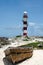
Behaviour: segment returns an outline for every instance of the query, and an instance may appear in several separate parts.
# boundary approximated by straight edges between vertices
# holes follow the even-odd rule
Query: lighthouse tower
[[[27,21],[28,15],[27,17],[27,12],[25,11],[23,15],[23,36],[26,37],[27,35],[27,28],[28,24]]]

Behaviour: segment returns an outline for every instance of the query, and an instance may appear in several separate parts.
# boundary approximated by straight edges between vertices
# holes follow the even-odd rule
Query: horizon
[[[43,0],[21,0],[23,1],[19,0],[14,1],[16,0],[0,0],[0,37],[14,37],[18,35],[23,35],[23,30],[22,32],[23,25],[22,21],[23,19],[23,15],[24,11],[27,11],[28,19],[28,31],[27,29],[28,33],[28,36],[43,36]]]

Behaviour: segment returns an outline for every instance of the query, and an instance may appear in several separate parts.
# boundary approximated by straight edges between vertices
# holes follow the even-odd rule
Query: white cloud
[[[31,33],[33,34],[32,31],[34,31],[34,35],[43,35],[43,24],[35,23],[33,22],[29,22],[29,25]]]
[[[35,23],[33,22],[29,22],[29,26],[35,26]]]
[[[43,29],[42,25],[37,25],[35,26],[34,27],[35,33],[38,35],[43,35]]]

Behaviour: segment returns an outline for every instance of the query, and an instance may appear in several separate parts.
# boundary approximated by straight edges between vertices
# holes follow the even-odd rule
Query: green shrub
[[[40,44],[41,42],[33,42],[33,43],[30,43],[26,45],[22,45],[22,47],[30,47],[30,46],[33,46],[33,48],[40,48],[38,47],[38,44]],[[41,47],[43,49],[43,47]],[[43,43],[43,42],[42,42]]]

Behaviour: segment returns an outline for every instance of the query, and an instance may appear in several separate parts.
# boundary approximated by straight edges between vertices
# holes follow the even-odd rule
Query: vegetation
[[[0,47],[4,45],[6,45],[10,44],[10,41],[9,43],[8,38],[4,37],[0,37]]]
[[[31,38],[27,36],[22,40],[25,41],[29,41],[30,39]]]
[[[20,35],[16,36],[17,38],[22,36]]]
[[[28,41],[28,39],[24,39],[23,41]]]
[[[30,37],[26,36],[27,39],[30,39]]]
[[[43,49],[43,42],[42,42],[34,42],[26,45],[22,45],[22,47],[26,47],[33,46],[33,48],[42,49]],[[38,46],[38,44],[41,44],[42,43],[42,46]]]

